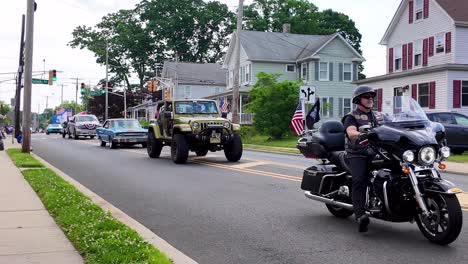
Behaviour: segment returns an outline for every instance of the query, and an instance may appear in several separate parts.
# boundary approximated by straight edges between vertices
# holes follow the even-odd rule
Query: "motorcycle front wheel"
[[[416,217],[417,224],[420,230],[429,241],[441,245],[446,245],[451,243],[456,240],[460,233],[462,228],[463,219],[461,207],[457,198],[455,195],[433,194],[427,194],[425,199],[426,205],[430,214],[427,217],[419,213]]]

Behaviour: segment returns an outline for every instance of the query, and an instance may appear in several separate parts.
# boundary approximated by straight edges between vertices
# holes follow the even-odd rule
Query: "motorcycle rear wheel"
[[[354,213],[354,211],[343,208],[328,204],[326,204],[326,206],[330,213],[335,216],[339,218],[346,218],[350,216]]]
[[[419,228],[423,234],[430,242],[441,245],[446,245],[451,243],[457,239],[462,229],[463,219],[461,207],[457,198],[455,195],[433,194],[428,194],[425,199],[426,205],[431,214],[427,217],[419,213],[416,217],[416,221]]]

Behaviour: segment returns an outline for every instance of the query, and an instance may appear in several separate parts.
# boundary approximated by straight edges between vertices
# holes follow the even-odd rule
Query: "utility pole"
[[[108,118],[108,41],[106,41],[106,75],[105,92],[105,120],[109,119]]]
[[[62,83],[61,85],[61,105],[63,105],[63,89],[64,85]]]
[[[232,114],[232,123],[239,123],[238,107],[239,103],[239,83],[240,61],[240,37],[242,29],[243,11],[243,0],[239,0],[238,10],[237,17],[237,27],[235,45],[235,60],[233,76],[233,91],[232,110],[231,108]]]
[[[33,52],[34,21],[35,4],[34,0],[27,0],[27,23],[25,57],[25,72],[24,93],[23,116],[23,123],[22,136],[23,134],[22,151],[24,153],[29,153],[31,148],[30,144],[31,142],[31,105],[32,83],[32,74]]]
[[[78,76],[76,79],[76,87],[75,102],[75,114],[74,112],[75,116],[77,113],[77,109],[78,105],[77,101],[78,97]]]
[[[22,15],[22,26],[20,43],[19,64],[17,79],[17,84],[15,96],[15,110],[14,108],[15,114],[14,133],[14,137],[17,137],[19,133],[20,129],[20,105],[21,99],[22,79],[22,75],[24,71],[24,50],[25,20],[25,15]]]
[[[127,89],[124,82],[124,119],[127,119],[127,105],[126,98],[127,100],[126,96],[127,97],[126,91]]]

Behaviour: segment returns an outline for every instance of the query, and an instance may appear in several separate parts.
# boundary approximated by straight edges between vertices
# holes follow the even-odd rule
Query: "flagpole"
[[[305,100],[303,99],[301,99],[302,109],[303,109],[302,113],[302,117],[304,125],[304,131],[308,131],[307,124],[307,122],[305,122],[307,113],[308,113],[308,109],[306,109],[306,105],[307,105]]]

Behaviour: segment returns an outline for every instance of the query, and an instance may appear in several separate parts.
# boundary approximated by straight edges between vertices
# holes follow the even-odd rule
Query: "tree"
[[[245,9],[244,15],[246,22],[245,29],[251,30],[262,31],[281,32],[283,24],[288,23],[291,25],[291,33],[302,34],[311,34],[326,35],[338,32],[342,36],[362,55],[361,45],[360,47],[362,37],[354,22],[347,15],[328,9],[320,12],[316,6],[306,0],[254,0],[251,5],[247,5]],[[361,63],[359,66],[360,72],[364,71]],[[360,73],[360,79],[366,77]]]
[[[257,131],[268,135],[276,139],[281,138],[286,132],[290,130],[290,121],[298,102],[299,87],[301,84],[300,80],[295,82],[287,81],[277,82],[278,74],[269,74],[261,72],[257,74],[258,80],[249,94],[250,102],[247,106],[247,111],[255,113],[253,123]]]
[[[11,106],[5,103],[1,100],[0,101],[0,115],[4,116],[5,119],[0,119],[0,123],[9,123],[11,121],[7,115],[11,110]]]
[[[65,101],[65,102],[61,104],[54,108],[53,112],[56,112],[57,110],[70,108],[73,109],[73,113],[76,114],[80,112],[84,111],[84,109],[83,105],[79,104],[74,103],[76,102],[70,101]],[[76,108],[76,113],[75,111]]]

